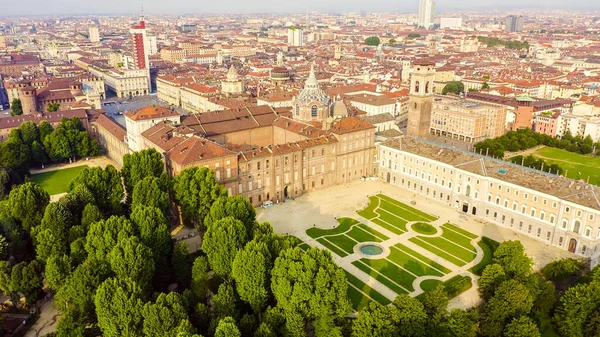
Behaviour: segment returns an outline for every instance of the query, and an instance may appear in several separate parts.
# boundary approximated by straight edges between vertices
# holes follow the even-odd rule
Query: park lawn
[[[404,219],[408,221],[427,221],[425,218],[393,203],[381,199],[380,203],[380,207],[375,211],[378,212],[384,210],[396,216]]]
[[[408,255],[400,250],[396,249],[391,249],[388,257],[386,258],[399,265],[405,269],[418,276],[424,276],[428,275],[437,276],[443,276],[444,274],[438,271]]]
[[[484,269],[488,265],[492,263],[493,255],[497,247],[498,247],[500,243],[487,237],[483,237],[477,244],[483,249],[484,253],[483,259],[476,265],[469,269],[472,273],[478,276],[481,276]]]
[[[384,200],[388,201],[394,204],[399,207],[403,208],[408,211],[416,215],[423,217],[425,219],[422,221],[433,221],[437,219],[437,217],[419,210],[406,204],[389,197],[382,194],[380,194],[377,196]]]
[[[389,299],[384,296],[349,272],[345,271],[347,280],[349,284],[348,288],[350,297],[355,310],[359,310],[370,302],[371,299],[385,306],[391,303]],[[351,287],[357,293],[361,295],[360,298],[352,298],[352,296],[357,296],[350,293]],[[360,291],[355,290],[359,289]],[[363,295],[366,294],[367,296]]]
[[[301,244],[296,247],[298,247],[304,251],[306,251],[311,248],[310,247],[309,245],[305,243],[301,243]]]
[[[382,209],[378,209],[377,211],[380,215],[379,219],[383,220],[393,226],[402,231],[402,233],[407,232],[407,228],[406,227],[407,221],[400,217]]]
[[[443,231],[442,236],[443,237],[469,250],[474,251],[475,251],[471,242],[472,239],[467,238],[464,236],[453,231],[449,230],[446,228],[442,228]]]
[[[391,290],[399,294],[408,294],[408,291],[402,287],[397,283],[391,280],[388,276],[365,264],[360,260],[358,260],[351,263],[362,271],[369,275],[373,277],[382,284],[386,286]]]
[[[440,280],[434,279],[427,279],[423,281],[420,284],[421,289],[425,292],[433,290],[439,285],[444,283]]]
[[[478,235],[474,234],[459,227],[450,223],[447,223],[441,226],[443,228],[447,228],[465,236],[469,238],[474,239],[478,237]]]
[[[331,235],[342,234],[346,232],[350,229],[352,225],[359,223],[358,221],[350,218],[341,218],[336,220],[341,224],[335,228],[331,229],[327,229],[315,228],[315,227],[307,229],[306,232],[311,238],[318,238],[327,235]]]
[[[401,244],[397,244],[391,248],[397,249],[428,265],[441,272],[444,274],[447,274],[451,272],[449,269],[420,254],[413,250]]]
[[[345,234],[348,236],[359,242],[381,242],[382,240],[378,237],[374,235],[369,232],[365,231],[358,227],[353,227],[350,231]]]
[[[434,238],[424,237],[419,237],[421,240],[426,242],[466,262],[469,262],[476,258],[477,253],[472,247],[469,249],[464,247],[451,241],[446,240],[438,237]]]
[[[350,254],[354,253],[354,247],[357,243],[356,241],[344,234],[340,234],[342,235],[324,237],[324,238],[338,247],[347,253]]]
[[[431,235],[435,234],[437,233],[437,229],[430,224],[421,222],[412,225],[411,228],[414,231],[420,234]]]
[[[37,174],[31,176],[31,181],[32,181],[40,185],[49,195],[53,195],[67,192],[71,181],[78,176],[81,171],[89,167],[86,165],[85,165],[61,169],[56,170]]]
[[[357,227],[367,232],[368,232],[377,237],[382,241],[384,241],[390,239],[376,230],[362,223],[356,226]]]
[[[369,199],[370,202],[366,208],[357,212],[358,214],[367,219],[372,219],[378,216],[377,215],[374,211],[375,209],[379,204],[379,198],[375,196],[370,196]]]
[[[376,270],[390,279],[410,292],[414,290],[413,285],[413,281],[417,278],[408,271],[396,265],[386,258],[387,259],[361,259],[360,261],[364,264]]]
[[[600,166],[600,157],[597,157],[570,152],[566,150],[549,147],[544,147],[534,152],[533,156],[544,160],[549,164],[557,164],[565,170],[568,170],[567,176],[572,179],[581,179],[585,180],[590,176],[590,183],[596,185],[600,185],[600,170],[598,169]]]
[[[371,220],[374,223],[380,226],[397,235],[403,234],[405,232],[390,224],[389,224],[381,219],[376,218]]]
[[[344,252],[344,251],[337,247],[325,238],[319,238],[315,240],[320,243],[324,246],[326,247],[332,252],[341,257],[344,257],[348,255],[348,254]]]
[[[413,237],[408,240],[412,242],[417,245],[446,260],[460,267],[464,266],[467,262],[459,258],[454,256],[443,250],[427,242],[422,240],[422,238],[417,237]]]

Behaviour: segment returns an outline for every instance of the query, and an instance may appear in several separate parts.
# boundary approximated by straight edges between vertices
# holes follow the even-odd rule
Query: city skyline
[[[367,11],[368,12],[418,12],[419,1],[413,1],[406,3],[397,3],[387,0],[380,0],[370,1],[367,5],[361,2],[352,2],[337,0],[325,2],[310,0],[301,3],[291,2],[285,2],[273,3],[268,1],[248,2],[235,0],[226,5],[219,3],[198,4],[185,0],[179,0],[171,1],[167,4],[154,0],[148,0],[138,3],[124,3],[114,0],[109,0],[99,3],[81,7],[79,2],[71,0],[32,0],[25,3],[14,0],[6,0],[0,17],[18,16],[65,15],[105,15],[138,13],[143,5],[145,12],[149,14],[249,14],[272,13],[304,13],[308,11],[316,11],[334,13]],[[446,11],[466,10],[507,10],[528,8],[573,10],[598,9],[595,1],[589,0],[565,3],[557,0],[546,1],[536,0],[526,2],[513,0],[488,2],[482,3],[469,0],[461,2],[436,1],[436,13],[440,14]]]

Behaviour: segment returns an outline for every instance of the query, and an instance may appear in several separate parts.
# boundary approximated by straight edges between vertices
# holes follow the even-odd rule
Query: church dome
[[[297,99],[298,102],[303,105],[307,105],[313,102],[318,102],[326,106],[330,105],[331,100],[329,96],[322,90],[320,89],[319,84],[314,72],[314,68],[315,67],[311,66],[309,77],[305,83],[305,85],[303,89],[298,96]]]

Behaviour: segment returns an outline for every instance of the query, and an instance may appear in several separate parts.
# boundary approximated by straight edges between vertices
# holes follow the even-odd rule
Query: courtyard
[[[345,270],[349,284],[348,293],[355,309],[359,309],[373,300],[387,306],[399,293],[418,297],[442,283],[452,299],[450,307],[465,308],[478,304],[479,299],[476,289],[477,279],[486,264],[491,262],[493,251],[498,242],[518,239],[522,241],[529,255],[533,257],[538,268],[553,259],[570,254],[525,237],[517,237],[515,233],[461,213],[446,205],[431,201],[380,181],[358,181],[353,183],[311,193],[295,199],[258,212],[258,220],[270,222],[277,233],[297,236],[302,242],[301,249],[307,249],[312,246],[329,250],[337,264]]]

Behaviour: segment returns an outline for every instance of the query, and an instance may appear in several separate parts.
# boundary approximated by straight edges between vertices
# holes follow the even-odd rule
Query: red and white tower
[[[130,31],[132,40],[132,53],[134,64],[134,69],[149,69],[148,51],[147,44],[147,34],[145,22],[143,14],[140,18],[139,24],[133,25]]]

